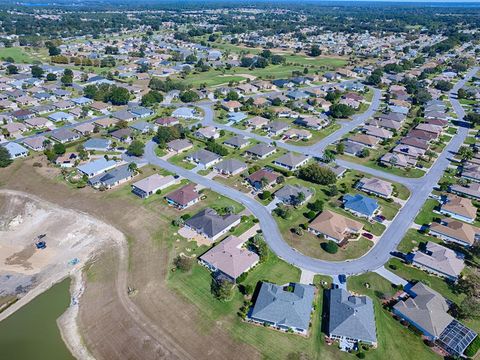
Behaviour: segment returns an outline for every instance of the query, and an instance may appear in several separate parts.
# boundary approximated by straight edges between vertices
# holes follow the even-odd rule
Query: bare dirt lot
[[[141,201],[125,195],[122,190],[102,193],[87,189],[74,189],[56,179],[59,171],[46,167],[40,168],[32,167],[34,160],[16,161],[10,168],[0,170],[0,185],[1,189],[21,190],[63,207],[88,214],[114,227],[123,233],[128,241],[128,247],[107,247],[90,262],[86,269],[86,287],[80,301],[79,323],[84,342],[94,357],[100,359],[252,359],[259,358],[258,352],[251,347],[233,340],[221,323],[216,323],[207,330],[199,328],[202,321],[195,305],[190,303],[167,287],[165,279],[170,267],[171,245],[165,231],[170,225],[166,220],[165,211],[172,211],[156,201],[144,206]],[[128,286],[135,289],[133,297],[127,294]]]

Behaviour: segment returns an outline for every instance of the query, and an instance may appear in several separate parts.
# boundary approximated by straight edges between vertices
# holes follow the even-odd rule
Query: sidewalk
[[[376,273],[392,283],[396,285],[400,285],[404,286],[408,284],[408,281],[405,280],[392,272],[388,270],[384,267],[384,266],[374,271]]]

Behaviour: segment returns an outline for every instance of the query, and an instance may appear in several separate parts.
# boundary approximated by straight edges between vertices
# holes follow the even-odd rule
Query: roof
[[[241,147],[248,144],[249,142],[248,140],[240,136],[234,136],[224,141],[224,145],[225,144],[236,147]]]
[[[97,175],[93,177],[88,182],[93,185],[97,184],[101,184],[107,186],[113,186],[116,182],[132,177],[134,173],[129,167],[129,164],[124,164],[108,171],[106,173]]]
[[[453,192],[460,193],[477,198],[480,198],[480,183],[471,183],[467,187],[455,184],[450,187],[450,191]]]
[[[72,139],[79,138],[79,135],[68,129],[62,128],[53,132],[52,137],[61,141],[64,141]]]
[[[246,164],[236,159],[226,159],[215,165],[215,168],[226,172],[232,173],[240,169],[246,169]]]
[[[374,343],[377,341],[374,311],[372,300],[366,296],[356,296],[350,295],[345,289],[339,288],[329,290],[329,309],[328,330],[329,336],[334,335],[367,342]]]
[[[267,155],[275,151],[276,149],[275,147],[266,145],[266,144],[261,143],[256,145],[255,145],[245,151],[248,153],[250,153],[254,155],[262,157]]]
[[[394,307],[395,310],[411,321],[415,323],[430,334],[436,337],[440,336],[441,332],[455,319],[447,313],[449,306],[445,298],[427,286],[420,282],[419,282],[408,290],[408,292],[412,296],[407,299],[399,301]]]
[[[200,163],[205,164],[207,164],[220,158],[220,156],[219,155],[207,150],[203,149],[199,149],[199,150],[189,155],[189,157]]]
[[[84,164],[77,167],[78,170],[88,175],[97,173],[113,167],[117,164],[114,160],[107,160],[103,157],[98,159]]]
[[[294,287],[292,292],[286,290],[281,286],[270,283],[262,282],[261,286],[256,300],[250,315],[250,317],[260,320],[265,321],[292,328],[303,329],[307,330],[309,327],[310,318],[314,296],[314,288],[309,285],[297,284],[299,283],[291,284]]]
[[[168,148],[169,148],[176,151],[180,151],[188,148],[192,146],[192,144],[189,140],[185,139],[176,139],[167,143]]]
[[[454,238],[463,242],[470,245],[473,245],[477,234],[480,234],[480,229],[476,227],[466,223],[456,220],[448,218],[441,219],[441,223],[433,222],[430,226],[430,230],[441,234],[445,236]]]
[[[154,192],[157,190],[174,182],[175,178],[171,175],[166,176],[162,176],[158,174],[154,174],[132,184],[135,187],[147,193]]]
[[[450,193],[447,197],[446,203],[442,205],[441,210],[453,213],[465,217],[472,219],[476,219],[477,209],[470,199],[461,197],[451,194]]]
[[[276,181],[279,176],[278,174],[272,171],[270,171],[266,169],[261,169],[257,171],[248,176],[248,180],[252,183],[259,181],[260,181],[264,178],[266,178],[269,182],[270,183]]]
[[[112,142],[108,139],[98,138],[93,138],[89,139],[83,143],[83,146],[86,150],[91,149],[105,149],[109,147],[111,143]]]
[[[185,224],[199,232],[203,233],[210,238],[212,238],[219,234],[240,219],[240,216],[235,214],[230,214],[221,216],[216,213],[215,209],[207,208],[202,210],[186,221]]]
[[[289,202],[293,199],[297,198],[301,192],[302,193],[303,193],[305,197],[306,198],[310,197],[313,193],[309,188],[299,185],[296,184],[294,185],[287,184],[280,189],[275,192],[275,196],[285,202]]]
[[[458,277],[463,269],[464,267],[464,263],[463,258],[459,257],[455,251],[433,242],[427,242],[425,250],[415,252],[413,259],[413,262],[430,268],[453,277]]]
[[[373,192],[378,193],[387,197],[391,195],[393,191],[393,186],[390,182],[376,178],[367,178],[365,177],[360,180],[358,184],[358,188],[365,191],[369,191]]]
[[[359,213],[365,215],[370,216],[379,208],[378,202],[374,199],[365,196],[360,194],[350,195],[352,194],[346,194],[343,198],[343,203],[345,208]]]
[[[347,233],[352,232],[358,232],[362,230],[363,224],[357,221],[351,219],[332,211],[328,210],[324,210],[321,214],[316,217],[309,225],[309,228],[319,232],[335,239],[341,242],[344,238]]]
[[[275,163],[277,163],[291,167],[295,167],[301,164],[308,159],[308,156],[301,154],[297,155],[290,152],[275,160]]]
[[[27,153],[28,151],[26,148],[17,143],[13,142],[9,142],[5,144],[0,145],[7,149],[11,157],[15,157],[23,153]]]
[[[380,142],[380,139],[374,136],[363,134],[356,134],[354,135],[349,137],[348,140],[354,142],[367,145],[370,146],[374,146]]]
[[[259,261],[259,256],[255,253],[241,246],[246,242],[235,236],[231,235],[201,256],[200,259],[210,264],[222,272],[234,279],[240,276],[244,272],[249,269]]]
[[[166,194],[166,198],[182,206],[186,205],[192,201],[199,198],[199,194],[196,192],[195,188],[196,184],[189,184],[185,186],[172,192],[167,195]]]

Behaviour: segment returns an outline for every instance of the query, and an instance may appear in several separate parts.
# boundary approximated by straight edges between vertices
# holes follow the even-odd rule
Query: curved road
[[[330,275],[349,274],[356,274],[375,270],[383,266],[404,236],[419,211],[428,197],[433,187],[438,183],[449,163],[449,155],[454,154],[463,143],[468,134],[468,127],[459,127],[457,133],[445,148],[427,174],[422,179],[407,179],[379,171],[379,176],[399,182],[408,186],[411,191],[411,196],[373,248],[364,256],[357,259],[340,262],[325,261],[309,257],[298,252],[289,246],[283,239],[276,222],[267,209],[257,201],[238,191],[185,169],[172,164],[157,157],[154,150],[156,145],[153,141],[147,143],[143,160],[186,178],[193,182],[200,184],[234,200],[246,206],[259,220],[265,239],[269,246],[276,255],[293,265],[316,273]],[[478,66],[469,71],[465,78],[458,82],[450,93],[450,100],[459,120],[463,119],[465,113],[458,101],[454,98],[454,94],[478,71]],[[335,133],[326,140],[305,148],[302,152],[311,155],[313,151],[321,152],[328,143],[342,136]],[[375,112],[381,93],[377,90],[367,114],[362,114],[353,120],[356,124],[360,124]],[[202,105],[205,112],[204,124],[212,124],[213,118],[213,111],[210,106]],[[377,171],[347,162],[348,167],[355,168],[377,175]],[[292,151],[299,151],[300,147],[282,143],[277,145]],[[243,135],[242,130],[214,123],[214,125]],[[264,142],[264,137],[258,136],[246,132],[245,136],[253,137]],[[350,126],[337,131],[341,134],[348,133]],[[266,143],[272,141],[269,139],[265,138]]]

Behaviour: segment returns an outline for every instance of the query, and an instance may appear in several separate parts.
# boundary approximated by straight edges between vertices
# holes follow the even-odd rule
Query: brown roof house
[[[380,139],[376,137],[364,134],[356,134],[354,135],[349,137],[348,139],[350,142],[357,143],[370,148],[374,148],[380,141]]]
[[[323,235],[326,239],[341,243],[358,233],[363,229],[363,224],[339,214],[329,210],[325,210],[311,222],[308,227],[309,231],[316,235]]]
[[[367,193],[371,194],[385,198],[390,198],[393,192],[393,186],[390,182],[376,178],[367,178],[363,177],[356,185],[357,189],[361,190]]]
[[[463,198],[449,193],[445,202],[441,207],[440,212],[445,215],[451,216],[452,218],[470,223],[474,222],[476,217],[477,209],[472,203],[471,199]]]
[[[200,255],[199,262],[213,272],[219,272],[234,281],[242,274],[255,266],[259,261],[259,256],[253,252],[244,247],[245,241],[233,235],[230,235],[224,240],[201,256]]]
[[[259,169],[261,170],[256,171],[246,178],[247,182],[256,190],[260,190],[266,187],[270,186],[276,182],[279,176],[279,174],[275,173],[275,172],[264,169]]]
[[[453,242],[459,244],[463,246],[468,247],[472,246],[480,237],[480,229],[472,225],[456,220],[449,218],[443,218],[440,223],[434,222],[430,225],[430,229],[429,234],[436,237],[448,242]]]
[[[195,204],[200,200],[200,196],[195,188],[197,186],[194,184],[189,184],[185,186],[166,195],[165,198],[169,204],[179,209],[185,209]]]

